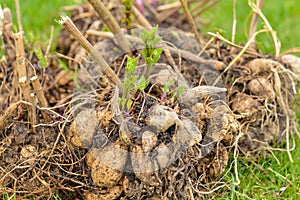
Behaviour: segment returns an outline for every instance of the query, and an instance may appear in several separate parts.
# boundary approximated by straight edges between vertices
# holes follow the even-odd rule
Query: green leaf
[[[129,7],[130,8],[133,2],[133,0],[121,0],[121,3],[127,7]]]
[[[38,58],[39,62],[38,60],[38,66],[41,68],[46,68],[48,65],[48,61],[46,55],[45,57],[41,49],[42,48],[37,48],[39,49],[36,49],[35,53]]]
[[[144,42],[146,46],[146,48],[154,48],[155,45],[159,42],[161,38],[160,37],[156,37],[156,32],[158,28],[158,26],[157,26],[150,31],[145,30],[145,29],[140,33],[140,37]]]
[[[147,53],[147,49],[145,47],[142,52],[141,53],[141,54],[146,61],[147,56],[148,57]]]
[[[121,107],[123,111],[125,108],[126,102],[126,98],[121,97],[123,98],[119,99],[121,103]]]
[[[123,86],[125,90],[130,91],[133,87],[134,89],[135,83],[135,82],[138,78],[138,76],[132,76],[129,78],[127,77],[125,78]]]
[[[152,57],[148,57],[145,59],[147,64],[153,64],[153,58]]]
[[[152,44],[152,48],[154,48],[157,43],[161,40],[161,37],[157,37],[153,39]]]
[[[129,57],[127,59],[127,64],[125,69],[127,74],[131,75],[135,72],[137,65],[137,58],[133,58]]]
[[[160,57],[163,50],[164,49],[158,48],[156,49],[154,49],[153,52],[153,63],[157,63]]]
[[[133,103],[134,102],[130,99],[128,99],[127,104],[127,109],[130,109]]]
[[[184,93],[185,92],[185,88],[183,86],[179,86],[177,89],[177,93],[178,97]]]
[[[145,90],[147,87],[149,83],[149,81],[144,77],[146,76],[141,76],[141,77],[138,83],[137,88],[138,89],[141,91]]]
[[[169,93],[170,89],[170,86],[173,84],[173,80],[168,80],[166,84],[164,85],[162,89],[164,93],[167,93],[165,94]]]
[[[148,36],[149,32],[145,29],[140,33],[140,37],[144,42],[145,43],[146,43]]]
[[[177,90],[172,97],[173,98],[177,98],[178,100],[180,96],[185,92],[185,88],[182,86],[178,86]]]

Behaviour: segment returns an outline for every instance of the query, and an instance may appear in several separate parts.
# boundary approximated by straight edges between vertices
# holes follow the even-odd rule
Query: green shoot
[[[169,80],[163,87],[162,89],[163,93],[161,97],[161,100],[164,101],[166,100],[168,95],[173,92],[169,90],[171,89],[170,88],[174,82],[172,81],[174,80]],[[180,85],[180,87],[179,85],[175,92],[174,91],[171,98],[173,102],[179,98],[181,94],[182,95],[185,91],[185,90],[184,86]]]
[[[133,16],[132,11],[131,12],[133,0],[121,0],[121,3],[126,7],[123,10],[124,15],[125,13],[125,18],[122,19],[122,23],[125,23],[126,25],[127,30],[129,30],[131,28],[131,24],[133,20]]]
[[[163,50],[164,49],[159,48],[155,48],[155,46],[161,39],[161,37],[156,36],[156,32],[158,28],[158,26],[155,27],[155,28],[150,31],[144,30],[143,31],[140,35],[140,38],[144,41],[145,45],[145,47],[141,53],[146,62],[146,72],[145,76],[147,80],[148,78],[152,72],[156,63],[157,63]]]
[[[161,39],[161,37],[156,36],[156,32],[159,26],[156,26],[153,30],[149,31],[145,30],[140,34],[141,39],[145,42],[145,47],[141,53],[145,61],[146,65],[146,71],[145,75],[140,76],[134,75],[137,67],[137,58],[133,58],[129,57],[127,59],[127,64],[125,68],[125,78],[123,84],[123,93],[120,99],[121,108],[124,112],[124,110],[129,110],[133,104],[132,97],[134,97],[138,91],[142,91],[146,89],[149,84],[149,80],[148,79],[153,70],[155,65],[158,61],[163,50],[164,49],[158,48],[154,48]],[[126,6],[127,4],[131,6],[133,0],[122,0],[122,3]]]
[[[45,57],[41,49],[42,48],[39,48],[35,50],[35,53],[39,61],[38,60],[38,65],[40,68],[45,69],[48,65],[48,60],[46,56]]]
[[[137,81],[138,77],[139,76],[134,75],[134,73],[137,67],[137,58],[133,58],[129,57],[127,59],[127,64],[125,69],[126,75],[123,84],[123,92],[121,100],[121,106],[122,110],[129,109],[133,103],[131,99],[131,95],[130,91],[134,88],[135,88],[135,82]]]
[[[174,99],[178,99],[185,91],[185,90],[184,86],[180,85],[180,87],[179,85],[176,91],[175,91],[172,97]]]
[[[173,83],[173,80],[171,80],[167,81],[167,82],[163,87],[162,89],[163,93],[168,94],[170,92],[170,88]]]
[[[141,91],[145,90],[147,87],[149,83],[149,81],[144,77],[146,76],[141,76],[137,85],[137,89]]]

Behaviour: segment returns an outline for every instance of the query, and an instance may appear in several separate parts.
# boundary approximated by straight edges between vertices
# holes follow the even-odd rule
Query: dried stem
[[[259,16],[258,13],[254,12],[251,23],[249,31],[249,38],[250,38],[255,34],[257,25],[258,17]],[[258,10],[259,9],[261,9],[262,5],[264,1],[265,0],[257,0],[256,2]],[[257,47],[256,46],[256,44],[255,40],[251,43],[250,47],[253,48]]]
[[[196,11],[201,10],[201,7],[208,3],[209,3],[210,0],[201,0],[196,6],[191,9],[191,12],[195,12]]]
[[[149,22],[140,12],[135,6],[132,6],[132,11],[135,17],[135,18],[138,22],[140,24],[146,28],[149,28],[153,26],[149,23]]]
[[[122,82],[101,55],[88,41],[81,33],[77,28],[69,17],[64,17],[62,16],[60,21],[58,22],[79,42],[79,43],[91,56],[99,65],[102,69],[103,71],[114,84],[118,86],[119,90],[122,91]]]
[[[36,123],[36,118],[35,107],[33,99],[31,96],[30,91],[29,82],[27,79],[27,73],[25,57],[24,43],[23,32],[20,32],[13,35],[14,37],[15,42],[16,60],[16,69],[17,75],[19,82],[20,87],[21,85],[21,93],[22,93],[25,100],[31,104],[31,106],[28,106],[28,115],[33,127]]]
[[[17,18],[18,28],[20,32],[24,30],[23,29],[21,21],[21,16],[20,7],[19,0],[15,0],[16,12]]]
[[[235,43],[236,26],[237,25],[236,10],[236,6],[237,0],[234,0],[233,3],[233,18],[232,33],[231,42],[234,43]]]
[[[281,44],[279,38],[278,39],[276,31],[274,31],[271,25],[267,19],[262,12],[260,8],[259,8],[251,1],[249,1],[249,5],[255,13],[257,13],[261,19],[262,19],[265,24],[266,28],[268,29],[272,36],[272,38],[274,42],[275,52],[275,56],[278,57],[280,53]]]
[[[221,0],[210,0],[206,3],[208,4],[202,7],[204,8],[200,9],[196,9],[194,10],[198,12],[193,13],[195,14],[192,15],[196,17],[200,15],[206,11],[210,8],[212,7],[220,1]]]
[[[13,37],[12,30],[12,26],[13,22],[12,21],[12,17],[10,9],[6,7],[6,8],[3,9],[3,22],[2,26],[3,28],[2,32],[3,38],[3,42],[5,46],[6,58],[9,61],[15,60],[14,42]]]
[[[17,108],[20,104],[21,103],[20,101],[15,103],[14,103],[9,106],[5,111],[3,115],[0,115],[0,131],[4,130],[8,120],[13,114],[13,113]]]
[[[35,91],[39,102],[41,106],[42,107],[46,108],[48,107],[48,103],[44,95],[42,86],[41,85],[39,81],[37,76],[33,76],[30,80],[32,83],[33,87]],[[43,117],[45,120],[45,121],[49,123],[51,120],[49,116],[44,112],[42,112]]]
[[[17,60],[16,69],[17,74],[19,79],[25,79],[26,82],[27,80],[27,74],[25,56],[24,43],[23,32],[20,32],[13,35],[15,42],[16,60]]]
[[[31,97],[30,102],[32,106],[31,105],[32,111],[32,113],[28,116],[31,116],[31,123],[33,130],[33,132],[37,133],[36,132],[36,126],[35,126],[37,123],[36,107],[34,103],[35,101],[35,94],[33,93],[31,93],[30,96]]]
[[[169,17],[179,10],[179,8],[171,8],[173,9],[165,10],[161,12],[157,15],[156,16],[156,20],[159,24],[160,23],[164,21]]]
[[[194,20],[193,19],[193,18],[190,12],[188,5],[187,0],[180,0],[185,12],[187,19],[191,26],[194,34],[195,34],[195,37],[198,43],[201,44],[202,42],[201,38]]]
[[[181,8],[181,3],[179,2],[172,2],[174,3],[165,4],[158,6],[157,6],[156,10],[159,11],[167,10],[175,8],[179,8],[177,9]],[[188,3],[191,3],[196,1],[198,0],[187,0]],[[206,1],[208,0],[204,0]]]
[[[258,34],[262,33],[269,32],[269,30],[264,29],[256,32],[255,33],[249,40],[245,45],[244,47],[239,53],[227,66],[224,70],[215,81],[213,85],[214,86],[219,82],[221,78],[224,74],[225,73],[234,65],[241,56],[245,53],[248,48],[249,50],[249,47],[252,42]],[[216,37],[216,35],[211,33],[209,34],[214,35],[212,36]]]
[[[195,63],[204,64],[210,65],[211,64],[217,69],[220,71],[224,70],[225,68],[225,64],[220,61],[207,60],[196,55],[188,51],[171,47],[162,43],[164,43],[164,41],[162,41],[161,44],[157,45],[156,48],[160,47],[164,49],[164,50],[168,50],[172,55],[178,55],[182,57],[187,60],[195,62]],[[126,36],[126,37],[130,42],[140,44],[144,44],[144,43],[141,38],[135,36],[127,35]],[[89,34],[94,35],[98,35],[103,37],[112,38],[115,36],[112,34],[102,34],[101,32],[95,31],[88,31]]]
[[[89,2],[94,8],[97,13],[103,21],[109,28],[116,37],[117,42],[120,47],[121,47],[123,51],[128,52],[130,52],[130,44],[126,38],[125,38],[124,34],[121,29],[119,25],[115,19],[109,11],[102,2],[103,1],[97,0],[88,0]]]

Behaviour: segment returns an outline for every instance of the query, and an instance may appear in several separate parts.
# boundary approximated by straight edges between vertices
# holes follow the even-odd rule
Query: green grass
[[[300,47],[299,23],[300,15],[299,9],[300,7],[300,1],[293,1],[271,0],[265,0],[263,5],[262,10],[264,14],[272,26],[274,31],[275,29],[282,44],[282,51],[292,48],[296,47]],[[213,32],[220,29],[224,31],[224,35],[227,39],[231,40],[232,29],[233,19],[233,0],[223,0],[210,10],[204,14],[204,18],[210,22],[203,26],[201,30],[204,32]],[[247,0],[241,1],[237,0],[236,9],[237,27],[236,42],[241,42],[245,43],[247,40],[247,36],[249,28],[249,25],[251,21],[251,16],[249,19],[249,14],[251,11]],[[258,38],[258,47],[265,52],[274,52],[273,44],[269,37],[265,35],[260,35]],[[258,28],[263,28],[262,23],[260,19]]]
[[[260,169],[252,163],[242,158],[238,160],[239,173],[239,177],[241,181],[240,185],[231,187],[224,195],[221,199],[246,199],[245,195],[255,199],[300,199],[300,149],[298,148],[300,144],[300,140],[296,138],[297,149],[292,152],[294,163],[290,162],[286,153],[277,152],[275,155],[278,159],[280,164],[273,158],[267,157],[262,158],[257,161],[258,165],[262,167],[264,171]],[[76,0],[67,0],[63,1],[59,0],[46,1],[38,0],[26,0],[20,1],[21,5],[22,21],[26,36],[39,40],[44,44],[49,40],[51,25],[55,26],[55,32],[58,33],[60,27],[53,19],[58,19],[61,14],[60,7],[63,6],[73,4]],[[274,30],[276,30],[282,43],[282,52],[291,48],[300,46],[299,22],[300,16],[299,7],[300,9],[300,1],[264,0],[263,12],[271,24]],[[223,0],[203,16],[209,23],[200,28],[203,33],[210,31],[213,32],[220,29],[224,31],[224,36],[230,40],[231,34],[233,15],[233,0]],[[244,31],[249,27],[251,17],[246,24],[250,11],[247,0],[241,1],[237,0],[237,27],[236,42],[246,43],[248,30]],[[258,37],[258,46],[265,52],[273,53],[272,41],[269,36],[263,35]],[[3,0],[2,5],[6,5],[12,9],[15,20],[15,12],[14,1],[10,0]],[[232,182],[233,170],[231,170],[225,178],[226,181]],[[279,190],[286,186],[286,190],[279,196]],[[260,20],[259,26],[261,29],[262,25]],[[300,120],[300,113],[298,117]]]
[[[217,199],[247,199],[247,197],[255,199],[300,199],[300,173],[299,169],[300,163],[300,149],[297,148],[291,153],[294,160],[293,164],[290,162],[286,153],[282,153],[278,152],[274,154],[278,158],[279,164],[274,157],[263,157],[257,160],[253,160],[256,164],[240,157],[238,164],[239,173],[240,185],[236,186],[233,186],[229,189],[227,191],[223,197]],[[232,177],[234,177],[233,171],[231,169],[229,173],[224,179],[230,183],[234,181]],[[299,138],[296,142],[296,146],[299,147],[300,143]],[[281,189],[285,190],[280,193]]]
[[[22,17],[22,21],[27,38],[30,35],[37,40],[47,41],[50,35],[51,25],[55,27],[56,34],[60,28],[58,24],[54,21],[62,14],[60,7],[73,4],[76,2],[80,2],[83,0],[58,0],[48,1],[36,0],[34,1],[28,0],[26,1],[20,1]],[[273,29],[277,31],[279,39],[282,41],[282,51],[295,47],[300,47],[300,42],[299,29],[297,25],[299,23],[300,15],[298,9],[300,6],[300,1],[265,0],[262,10],[266,17],[272,25]],[[231,35],[233,16],[233,0],[223,0],[204,14],[203,18],[207,20],[207,24],[201,26],[201,30],[204,34],[209,31],[213,32],[220,29],[224,31],[224,35],[227,39],[231,39]],[[246,42],[248,30],[251,18],[248,19],[248,23],[245,23],[251,11],[247,0],[242,1],[237,1],[237,27],[236,42]],[[258,36],[258,46],[265,52],[273,52],[272,41],[269,36],[263,35]],[[5,0],[0,4],[10,7],[13,13],[14,20],[15,18],[15,6],[13,0]],[[260,20],[260,24],[259,28],[262,28],[262,24]]]
[[[20,4],[21,14],[21,19],[26,39],[32,42],[38,42],[43,45],[49,40],[51,31],[51,27],[52,25],[56,36],[61,28],[59,24],[54,19],[59,19],[61,14],[64,14],[61,8],[62,6],[73,5],[76,0],[63,0],[65,1],[57,0],[46,1],[40,0],[19,0]],[[5,0],[0,2],[3,9],[4,6],[11,8],[12,15],[14,22],[13,30],[17,33],[17,26],[15,2],[14,0]]]

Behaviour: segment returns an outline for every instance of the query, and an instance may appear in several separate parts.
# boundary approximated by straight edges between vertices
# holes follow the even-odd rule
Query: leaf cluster
[[[146,64],[146,77],[150,77],[149,76],[152,72],[154,68],[154,66],[158,61],[160,57],[163,50],[162,48],[155,48],[155,47],[161,39],[162,38],[156,35],[156,34],[158,27],[157,25],[155,28],[149,31],[145,30],[142,31],[140,35],[140,38],[144,41],[145,45],[145,46],[141,54],[145,60]]]
[[[173,80],[169,80],[163,87],[162,89],[163,93],[163,95],[161,99],[164,101],[167,97],[167,95],[171,93],[170,87],[174,84]],[[176,90],[177,91],[174,91],[172,96],[171,99],[174,100],[179,98],[181,94],[182,94],[186,91],[185,90],[184,86],[180,85]]]
[[[131,98],[138,90],[142,91],[145,90],[149,83],[147,79],[143,76],[140,77],[136,75],[133,74],[135,73],[137,66],[137,62],[138,58],[132,58],[128,56],[127,60],[127,64],[125,68],[126,75],[123,83],[123,87],[124,91],[122,96],[121,101],[122,110],[129,109],[131,106],[133,102],[132,102]],[[136,83],[137,81],[137,85]]]
[[[155,28],[149,31],[143,30],[139,37],[144,41],[145,45],[144,49],[142,50],[141,54],[145,61],[146,65],[146,71],[145,75],[140,76],[134,75],[137,68],[137,62],[138,58],[134,58],[128,57],[127,60],[127,64],[125,68],[125,74],[126,72],[125,78],[123,84],[123,94],[121,100],[121,104],[122,110],[129,109],[133,103],[131,99],[138,91],[142,91],[146,89],[149,83],[148,78],[152,72],[156,63],[157,63],[163,50],[163,49],[159,48],[155,48],[155,47],[161,39],[161,37],[156,36],[156,32],[159,26],[156,26]],[[127,3],[129,4],[131,0],[124,0],[124,4]]]
[[[35,50],[35,53],[38,59],[38,66],[41,68],[46,68],[48,65],[48,60],[46,56],[45,57],[41,49],[41,48],[39,48]]]
[[[127,27],[127,29],[130,29],[131,25],[132,22],[134,17],[133,18],[132,8],[133,0],[121,0],[121,3],[126,7],[122,10],[125,15],[125,18],[122,19],[122,23],[125,23]]]

